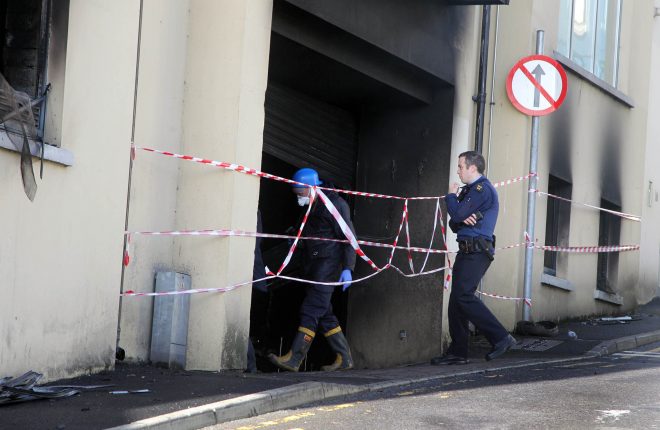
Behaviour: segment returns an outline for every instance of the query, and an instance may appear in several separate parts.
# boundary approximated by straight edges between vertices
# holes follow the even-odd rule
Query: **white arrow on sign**
[[[551,58],[543,55],[535,55],[521,59],[511,70],[507,80],[507,93],[511,101],[518,110],[529,115],[538,116],[553,112],[560,106],[566,96],[567,84],[566,74],[560,64]]]

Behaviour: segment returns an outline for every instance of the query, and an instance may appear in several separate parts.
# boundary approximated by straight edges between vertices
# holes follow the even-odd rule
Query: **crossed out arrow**
[[[541,86],[541,84],[542,76],[546,74],[540,64],[537,64],[537,65],[532,72],[531,72],[539,86]],[[540,105],[540,93],[539,89],[536,85],[535,87],[534,96],[534,107],[539,107]]]

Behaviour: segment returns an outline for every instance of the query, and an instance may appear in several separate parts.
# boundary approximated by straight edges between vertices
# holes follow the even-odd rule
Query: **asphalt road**
[[[219,425],[208,429],[272,430],[387,429],[646,429],[660,428],[660,344],[654,344],[632,351],[627,351],[606,357],[575,362],[509,370],[449,379],[347,398],[334,402],[326,402]]]

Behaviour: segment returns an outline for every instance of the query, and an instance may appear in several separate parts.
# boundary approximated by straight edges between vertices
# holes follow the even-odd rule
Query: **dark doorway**
[[[341,188],[409,195],[441,195],[447,189],[454,87],[407,62],[285,1],[275,1],[269,65],[269,79],[265,105],[264,147],[262,157],[262,171],[289,178],[300,167],[314,167],[326,183]],[[442,275],[408,280],[389,272],[370,282],[353,286],[346,293],[337,288],[333,297],[333,309],[348,337],[357,367],[374,366],[415,361],[420,355],[430,355],[430,349],[439,350],[442,292]],[[304,295],[304,285],[278,280],[269,287],[267,337],[261,341],[262,353],[287,353],[298,323],[298,311]],[[259,203],[265,233],[283,233],[297,228],[302,213],[288,185],[262,179]],[[392,241],[394,224],[398,227],[400,209],[390,201],[374,201],[342,195],[351,208],[358,239]],[[416,229],[411,232],[414,244],[420,245],[430,238],[435,206],[433,202],[414,205]],[[335,359],[321,336],[317,336],[301,370],[316,370]],[[262,246],[265,264],[276,271],[290,246],[285,240],[265,240]],[[399,342],[399,328],[406,319],[415,322],[408,330],[414,335],[400,351],[392,347],[392,342]],[[300,262],[294,257],[286,272],[295,277],[301,273]],[[358,259],[354,278],[368,274],[371,269]],[[367,248],[381,266],[387,261],[382,252]],[[442,258],[433,257],[428,266],[438,267],[444,264]],[[394,315],[379,314],[380,305],[393,309]],[[435,347],[419,346],[436,334]],[[265,360],[257,360],[263,371],[273,370]],[[380,343],[380,348],[373,348],[371,342]],[[392,163],[400,167],[393,174]],[[395,325],[397,335],[389,336]],[[417,269],[422,265],[416,256]]]

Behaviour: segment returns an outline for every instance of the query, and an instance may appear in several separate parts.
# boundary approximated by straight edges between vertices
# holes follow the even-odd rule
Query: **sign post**
[[[527,224],[526,229],[529,239],[525,252],[524,281],[524,295],[525,303],[531,303],[533,258],[535,231],[535,218],[536,200],[532,194],[537,185],[537,180],[539,117],[553,112],[559,108],[565,98],[567,90],[567,76],[560,64],[553,59],[543,55],[544,31],[538,29],[536,41],[536,54],[522,59],[512,68],[508,76],[506,86],[508,96],[512,103],[519,111],[532,116],[532,123],[530,153],[530,165],[529,172],[534,175],[530,177],[528,188],[527,213]],[[529,305],[523,307],[523,319],[527,321],[531,319]]]

